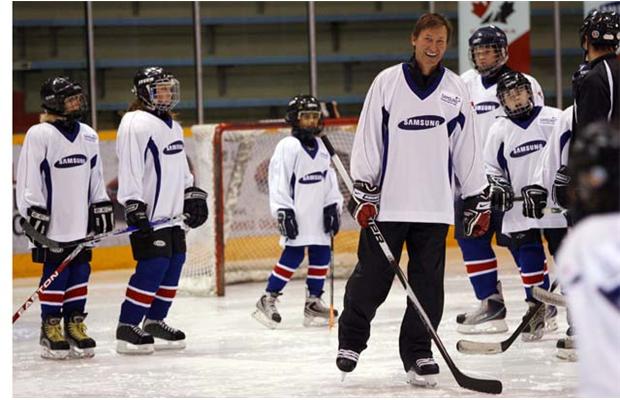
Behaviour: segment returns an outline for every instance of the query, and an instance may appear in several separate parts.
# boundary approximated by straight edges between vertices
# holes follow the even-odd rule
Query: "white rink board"
[[[304,281],[296,280],[289,283],[278,305],[283,317],[282,327],[272,332],[249,317],[257,299],[266,286],[263,282],[228,286],[226,298],[178,297],[173,305],[168,323],[184,330],[188,336],[186,350],[176,352],[160,352],[147,356],[123,356],[116,354],[114,337],[120,306],[131,270],[120,272],[103,272],[92,275],[87,308],[89,331],[97,341],[96,357],[89,360],[51,361],[39,358],[39,305],[37,301],[16,323],[13,330],[13,396],[18,397],[378,397],[494,397],[464,390],[457,385],[438,352],[433,352],[440,365],[439,387],[435,389],[415,388],[407,384],[398,353],[398,336],[405,303],[404,292],[397,281],[374,321],[368,349],[362,353],[357,369],[342,383],[335,362],[337,343],[337,329],[302,327],[304,295]],[[504,383],[504,397],[575,397],[577,388],[576,365],[555,358],[555,342],[566,331],[565,310],[559,312],[559,330],[550,334],[537,343],[524,343],[519,340],[504,354],[488,356],[462,355],[455,350],[457,339],[503,340],[508,334],[466,336],[456,333],[456,314],[470,309],[475,305],[472,289],[458,261],[449,262],[450,272],[447,276],[444,316],[438,332],[456,364],[465,371],[498,378]],[[518,275],[507,266],[501,272],[508,309],[508,325],[511,330],[517,326],[526,308]],[[35,280],[14,280],[13,309],[17,308],[34,290]],[[341,309],[345,280],[336,280],[336,308]]]

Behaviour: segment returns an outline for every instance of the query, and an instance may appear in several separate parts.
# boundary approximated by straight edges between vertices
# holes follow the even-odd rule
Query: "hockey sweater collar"
[[[57,120],[51,123],[66,139],[73,143],[75,140],[80,130],[80,123],[74,120],[70,121],[66,120]]]
[[[535,106],[530,113],[526,118],[519,119],[519,118],[509,118],[511,121],[523,129],[526,130],[531,124],[538,116],[542,110],[542,107],[538,106]]]
[[[402,66],[404,76],[409,87],[421,100],[423,100],[432,94],[436,89],[441,81],[445,71],[445,67],[440,63],[436,69],[429,75],[423,75],[414,58],[412,57],[408,63],[403,63]]]

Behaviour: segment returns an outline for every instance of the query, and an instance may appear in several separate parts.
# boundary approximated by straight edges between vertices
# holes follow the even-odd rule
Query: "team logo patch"
[[[162,240],[155,240],[153,243],[154,246],[159,247],[164,247],[166,246],[166,242]]]
[[[539,140],[527,142],[518,146],[510,152],[510,156],[514,158],[521,157],[532,153],[542,149],[545,145],[547,141]]]
[[[410,117],[405,120],[401,121],[398,125],[398,127],[404,130],[421,130],[434,128],[444,123],[446,121],[443,117],[432,115],[424,115],[422,116]]]
[[[168,155],[175,154],[180,152],[184,150],[184,145],[183,141],[179,140],[169,144],[165,149],[164,147],[163,153]]]
[[[487,102],[482,102],[475,105],[475,110],[477,114],[482,114],[493,111],[499,107],[500,105],[499,103],[491,101]]]
[[[557,117],[547,117],[545,118],[539,118],[538,120],[538,124],[544,126],[551,126],[555,125],[558,119]]]
[[[85,164],[87,161],[87,156],[80,154],[73,154],[75,155],[70,155],[62,158],[54,163],[55,168],[69,168],[79,166]]]
[[[326,177],[327,171],[317,171],[306,175],[302,177],[298,180],[299,183],[304,184],[312,184],[317,183],[321,181]]]
[[[462,99],[459,96],[449,93],[442,92],[440,96],[440,100],[453,106],[456,106],[461,103]]]
[[[97,140],[97,136],[90,134],[84,134],[84,138],[86,141],[95,143],[99,140]]]

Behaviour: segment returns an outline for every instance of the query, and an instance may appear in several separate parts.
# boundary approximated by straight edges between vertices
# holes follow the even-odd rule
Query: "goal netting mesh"
[[[208,222],[199,228],[190,231],[187,238],[188,250],[187,259],[179,286],[180,291],[197,295],[224,295],[225,285],[233,283],[266,280],[283,250],[278,244],[279,236],[276,220],[269,213],[268,165],[276,145],[280,140],[290,134],[290,127],[280,121],[242,124],[209,124],[192,126],[192,133],[195,143],[194,173],[197,185],[207,191],[210,214]],[[334,242],[334,273],[336,277],[347,277],[355,265],[359,228],[345,209],[342,218],[342,227]],[[350,155],[356,124],[356,119],[330,119],[325,121],[325,131],[348,171]],[[295,274],[295,278],[306,278],[307,258]],[[349,199],[349,194],[342,180],[338,177],[346,205]]]

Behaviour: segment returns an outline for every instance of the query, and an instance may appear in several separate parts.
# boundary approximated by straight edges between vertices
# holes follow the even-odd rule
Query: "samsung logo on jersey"
[[[178,153],[184,150],[184,145],[183,141],[179,140],[172,143],[167,146],[163,151],[164,154],[169,154],[167,155],[174,154]]]
[[[482,114],[493,111],[498,108],[500,104],[496,102],[483,102],[475,105],[475,110],[477,114]]]
[[[54,165],[57,168],[69,168],[82,165],[86,163],[87,157],[81,154],[76,154],[67,156],[55,162]]]
[[[420,130],[432,128],[436,127],[442,124],[445,120],[443,117],[431,115],[423,115],[425,116],[412,117],[400,122],[398,125],[399,128],[406,130]]]
[[[316,183],[322,181],[325,177],[327,173],[327,171],[318,171],[306,175],[300,178],[298,182],[302,184],[311,184]]]
[[[542,140],[537,140],[535,141],[528,142],[520,145],[510,152],[510,156],[514,158],[521,157],[532,153],[537,151],[541,149],[545,146],[546,142]]]

